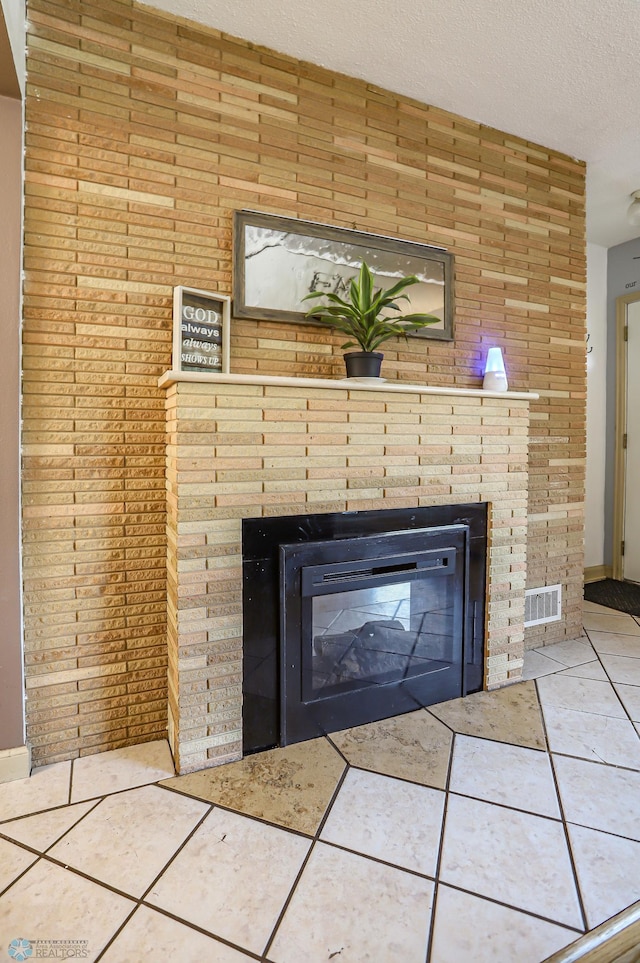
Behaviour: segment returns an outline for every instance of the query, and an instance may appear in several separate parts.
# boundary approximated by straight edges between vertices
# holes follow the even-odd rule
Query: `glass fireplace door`
[[[281,547],[281,570],[283,591],[281,716],[283,745],[464,694],[466,578],[469,529],[461,525],[447,527]]]
[[[369,573],[336,578],[332,572],[327,581],[311,587],[311,591],[325,588],[325,594],[305,595],[305,577],[310,575],[309,567],[302,570],[303,592],[302,606],[303,610],[302,647],[310,658],[303,658],[302,694],[304,700],[323,698],[355,688],[396,682],[427,672],[445,671],[459,662],[460,633],[456,631],[454,580],[450,577],[455,560],[455,550],[449,549],[444,552],[426,552],[376,563]],[[388,569],[391,560],[395,569],[406,568],[402,574],[380,574],[380,570]],[[361,588],[349,587],[350,580],[365,586]]]

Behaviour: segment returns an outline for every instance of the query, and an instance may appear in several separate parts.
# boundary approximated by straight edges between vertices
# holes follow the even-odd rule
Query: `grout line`
[[[2,826],[25,819],[29,818],[33,816],[44,815],[47,813],[69,808],[70,803],[63,803],[61,804],[30,812],[23,813],[17,816],[13,816],[1,821],[0,822],[0,835],[2,831]]]
[[[443,792],[445,791],[443,787],[432,783],[426,783],[393,774],[383,770],[373,769],[354,764],[349,767],[358,771],[382,776],[410,786],[419,786]]]
[[[347,767],[351,765],[348,758],[346,757],[344,753],[336,744],[331,737],[331,734],[325,734],[324,738],[330,745],[339,755],[342,759]]]
[[[315,832],[314,837],[317,841],[320,837],[320,835],[324,828],[332,809],[346,779],[349,771],[351,768],[348,762],[345,768],[337,783],[331,798],[326,806],[324,814],[321,819]]]
[[[100,801],[101,799],[130,792],[150,786],[156,786],[162,789],[169,788],[160,785],[160,780],[153,780],[148,782],[127,786],[94,796],[76,800],[69,805],[75,805],[79,803],[88,802],[95,800]],[[162,776],[161,779],[174,778],[169,776]]]
[[[430,711],[430,707],[424,706],[423,709],[426,712],[434,719],[450,731],[453,735],[457,734],[456,731],[451,724],[443,720],[434,712]],[[475,694],[474,692],[469,695]],[[454,701],[453,699],[448,701]]]
[[[267,956],[270,950],[279,928],[289,907],[302,876],[310,860],[312,854],[319,840],[314,838],[312,841],[307,853],[293,882],[288,895],[276,920],[270,935],[265,944],[262,952],[261,959],[266,960]]]
[[[103,880],[97,878],[49,853],[46,853],[41,856],[42,860],[50,863],[60,868],[86,880],[130,901],[137,902],[137,898],[131,894]]]
[[[36,849],[28,844],[12,838],[4,834],[0,833],[0,839],[28,852],[40,857],[44,855],[41,851]]]
[[[623,835],[589,825],[585,823],[578,822],[571,819],[566,819],[566,826],[574,826],[578,828],[583,828],[607,836],[633,843],[640,843],[640,839]]]
[[[576,755],[570,753],[554,750],[549,754],[555,757],[561,757],[571,759],[577,761],[602,767],[606,769],[612,769],[621,772],[639,774],[640,770],[629,767],[611,763],[596,758],[592,759]],[[613,718],[611,717],[602,717],[605,718]],[[620,721],[627,721],[625,720],[617,720]]]
[[[114,796],[152,785],[158,786],[158,788],[170,790],[170,787],[161,786],[159,782],[151,782],[129,786],[99,795],[89,797],[71,802],[67,802],[37,810],[24,813],[17,816],[12,816],[0,821],[0,833],[3,825],[33,816],[40,815],[83,803],[93,802],[97,803],[110,796]],[[190,795],[181,791],[180,795]],[[163,776],[162,778],[172,778]],[[191,796],[191,798],[200,798],[196,797]],[[169,791],[178,791],[172,789]]]
[[[215,807],[212,803],[205,804],[208,808],[197,821],[194,827],[187,835],[158,873],[147,888],[143,892],[138,901],[143,902],[158,881],[166,872],[193,837],[196,834]]]
[[[549,704],[548,708],[557,708],[562,710],[580,713],[621,722],[629,722],[636,736],[640,739],[640,733],[636,728],[632,719],[615,687],[624,683],[613,683],[606,668],[600,658],[600,654],[596,651],[596,659],[606,676],[607,680],[600,680],[582,679],[582,677],[574,677],[582,681],[608,683],[625,714],[626,719],[601,713],[591,712],[587,710],[571,708],[566,706]],[[566,752],[553,750],[554,755],[580,760],[615,769],[632,772],[640,771],[631,767],[610,763],[603,759],[593,759]],[[546,737],[547,727],[544,711],[544,706],[541,700],[536,680],[536,687]],[[550,746],[547,753],[551,756],[552,751]]]
[[[490,736],[462,731],[458,731],[448,726],[453,735],[465,737],[498,744],[510,746],[516,748],[528,749],[532,751],[545,753],[547,751],[544,747],[528,745],[518,742],[509,741],[497,738],[495,735]],[[541,712],[541,706],[538,699],[538,707]],[[527,681],[537,681],[535,680],[524,680]],[[492,690],[496,692],[501,690]]]
[[[392,869],[396,870],[419,879],[436,882],[436,876],[421,872],[405,865],[395,863],[372,854],[353,849],[346,845],[327,839],[319,839],[316,841],[326,846]]]
[[[270,936],[265,945],[262,956],[264,960],[271,947],[286,912],[293,898],[294,893],[300,880],[327,820],[331,810],[337,798],[346,778],[350,768],[351,768],[345,759],[346,764],[342,774],[338,781],[331,798],[319,823],[308,851],[290,890],[289,894],[274,925]]]
[[[157,913],[205,936],[209,937],[214,945],[218,943],[233,949],[253,960],[260,961],[262,956],[247,948],[232,942],[217,934],[183,918],[163,908],[141,900],[135,910],[141,907]],[[95,963],[99,963],[96,959]]]
[[[191,794],[173,787],[159,786],[157,787],[184,797],[198,800],[214,808],[214,807],[230,813],[236,814],[259,823],[303,838],[309,840],[314,838],[314,834],[275,822],[264,817],[258,816],[233,807],[232,806]]]
[[[59,837],[43,851],[43,855],[47,853],[73,830],[88,816],[95,810],[106,797],[102,797],[101,799],[96,800],[92,806],[81,816]]]
[[[631,718],[631,716],[615,686],[618,685],[631,685],[631,683],[614,683],[606,667],[601,661],[599,652],[597,653],[600,664],[609,682],[613,691],[619,702],[628,720],[639,738],[640,738],[640,733],[635,727],[634,722]],[[603,653],[604,656],[610,653]],[[640,644],[640,638],[638,640]]]
[[[442,881],[441,886],[457,891],[478,899],[513,911],[523,915],[567,930],[573,933],[583,935],[585,931],[578,927],[567,924],[516,905],[507,903],[490,896],[473,890],[465,889],[464,887],[454,883]]]
[[[431,956],[436,918],[436,911],[438,896],[440,874],[444,848],[445,828],[447,820],[451,778],[457,733],[454,733],[451,738],[447,774],[445,781],[444,798],[441,829],[436,860],[434,889],[430,915],[426,957],[424,963],[429,963]]]
[[[133,916],[137,911],[139,907],[139,903],[135,902],[133,907],[130,912],[125,918],[112,935],[106,942],[104,946],[95,959],[94,963],[98,963],[98,961],[102,959],[104,955],[115,940],[120,934],[131,920]]]
[[[36,866],[38,862],[42,859],[42,855],[26,846],[20,847],[32,853],[38,857],[31,863],[10,882],[5,888],[0,890],[0,899],[27,873]],[[9,842],[13,842],[13,840],[9,840]]]
[[[246,948],[228,941],[222,937],[207,930],[161,907],[146,901],[146,897],[176,858],[199,829],[215,807],[209,803],[206,811],[140,897],[135,896],[117,888],[104,881],[89,875],[69,864],[65,864],[51,856],[44,857],[56,865],[104,888],[134,903],[133,909],[113,934],[96,958],[96,963],[100,960],[112,944],[127,926],[135,912],[142,906],[169,918],[212,939],[212,942],[220,942],[246,955],[250,958],[258,960],[258,956]]]
[[[557,823],[561,821],[561,816],[554,816],[536,811],[526,809],[505,803],[483,797],[475,796],[455,790],[450,790],[448,795],[463,799],[467,799],[510,812],[514,812]]]
[[[571,845],[566,817],[553,757],[549,748],[548,754],[549,762],[554,783],[564,836],[570,863],[571,870],[574,880],[574,885],[580,912],[582,918],[584,933],[588,930],[587,918],[577,870]],[[544,716],[544,712],[542,712],[542,722],[548,746],[547,728]]]

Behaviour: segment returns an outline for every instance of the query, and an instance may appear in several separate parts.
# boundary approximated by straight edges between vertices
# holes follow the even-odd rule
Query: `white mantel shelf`
[[[167,388],[178,383],[227,384],[266,386],[283,386],[318,389],[340,389],[378,391],[389,391],[403,393],[416,393],[436,395],[522,400],[531,401],[539,398],[538,393],[510,391],[502,392],[440,386],[415,385],[402,382],[388,382],[381,378],[378,385],[367,378],[366,383],[354,378],[332,379],[266,376],[262,375],[209,373],[197,371],[180,371],[170,370],[160,377],[158,384],[160,388]]]

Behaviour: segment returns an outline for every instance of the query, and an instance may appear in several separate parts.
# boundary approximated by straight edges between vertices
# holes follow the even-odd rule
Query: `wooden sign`
[[[174,287],[173,368],[178,371],[198,371],[214,373],[229,373],[229,349],[230,297],[187,287]]]

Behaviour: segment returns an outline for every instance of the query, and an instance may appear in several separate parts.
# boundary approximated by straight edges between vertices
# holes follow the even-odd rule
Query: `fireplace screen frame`
[[[407,508],[256,517],[242,519],[243,613],[243,753],[248,754],[282,745],[280,711],[281,670],[280,665],[280,545],[340,539],[459,524],[469,526],[469,595],[467,613],[467,651],[465,655],[465,681],[467,694],[483,688],[485,673],[484,649],[486,632],[489,507],[487,502],[477,502]],[[386,715],[398,714],[393,707]]]
[[[464,618],[468,603],[469,529],[467,525],[448,525],[329,541],[325,540],[280,546],[281,629],[280,634],[280,739],[282,746],[419,708],[428,703],[466,695],[465,654],[468,648],[468,620]],[[370,675],[313,691],[314,664],[312,600],[339,592],[342,597],[399,584],[411,585],[411,596],[421,594],[432,579],[451,590],[452,613],[446,643],[452,661],[423,660],[423,671],[405,674]],[[398,642],[415,637],[416,645],[422,634],[400,631]],[[384,623],[373,616],[368,624],[372,630]]]

